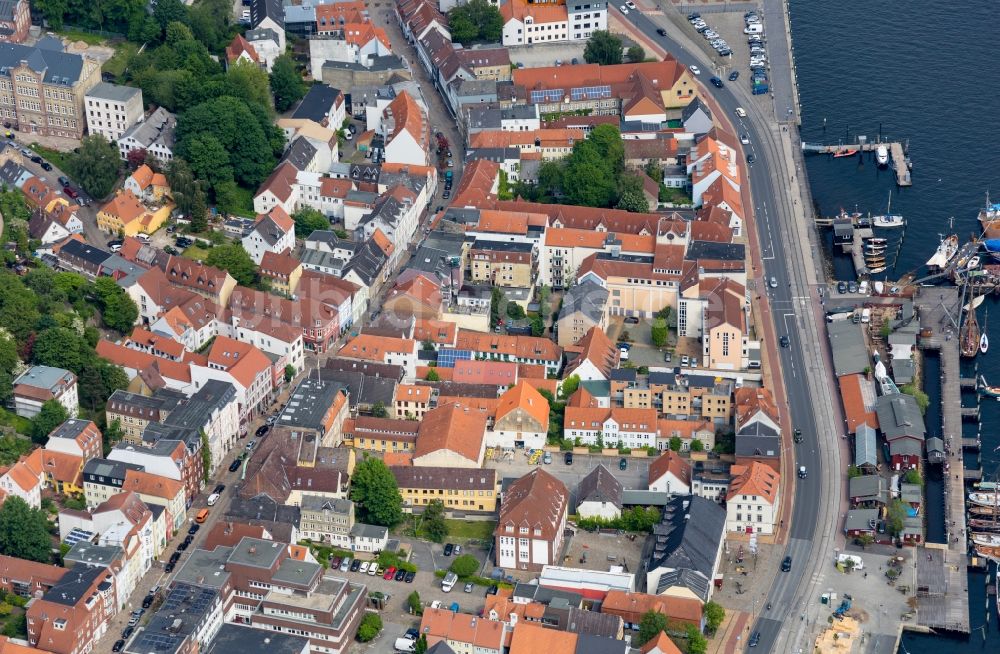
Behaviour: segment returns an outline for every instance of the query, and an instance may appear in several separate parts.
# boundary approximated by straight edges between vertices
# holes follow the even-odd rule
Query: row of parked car
[[[375,561],[364,561],[351,557],[342,557],[336,556],[331,559],[330,564],[331,569],[336,569],[342,572],[356,572],[373,576],[381,576],[386,580],[394,580],[398,582],[412,583],[416,573],[391,566],[383,568]]]
[[[710,27],[700,14],[695,12],[688,15],[688,20],[692,25],[710,44],[717,52],[721,56],[732,56],[732,50],[726,41],[714,30]]]
[[[757,11],[748,11],[744,16],[746,26],[743,32],[748,35],[749,65],[751,76],[751,89],[753,95],[760,95],[768,92],[769,86],[767,67],[767,57],[764,32],[762,19]]]

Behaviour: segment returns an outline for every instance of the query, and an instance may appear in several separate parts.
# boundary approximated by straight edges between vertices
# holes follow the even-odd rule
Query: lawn
[[[473,520],[469,521],[446,519],[449,538],[456,538],[475,539],[485,541],[493,540],[493,533],[496,527],[496,521],[488,521]]]
[[[103,64],[102,71],[113,75],[117,78],[121,78],[124,74],[126,68],[137,52],[137,48],[135,44],[130,42],[123,42],[116,45],[115,50],[115,54]]]
[[[208,250],[194,244],[183,251],[183,255],[189,258],[199,261],[204,261],[208,255]]]
[[[237,187],[237,194],[239,198],[239,203],[234,213],[239,216],[252,218],[256,215],[253,206],[253,199],[255,191],[249,188]]]
[[[106,40],[104,37],[87,32],[71,29],[57,30],[57,34],[72,41],[82,41],[90,45],[103,45]]]
[[[14,413],[0,408],[0,424],[9,426],[14,428],[19,434],[30,435],[31,431],[31,421]]]
[[[63,152],[46,147],[36,143],[32,143],[29,147],[54,166],[67,175],[66,166],[69,159],[70,153]]]

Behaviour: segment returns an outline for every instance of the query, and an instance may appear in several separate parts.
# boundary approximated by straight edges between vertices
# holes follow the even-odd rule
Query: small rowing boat
[[[858,150],[852,148],[850,149],[839,150],[832,155],[835,158],[847,157],[856,155],[858,152]]]

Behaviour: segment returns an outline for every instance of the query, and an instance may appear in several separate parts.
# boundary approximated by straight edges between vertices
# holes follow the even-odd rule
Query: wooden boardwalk
[[[945,442],[944,500],[945,506],[946,544],[930,544],[921,550],[939,549],[941,557],[934,556],[928,565],[941,568],[938,578],[942,581],[941,592],[918,598],[918,624],[931,629],[943,629],[969,633],[969,602],[965,567],[966,551],[965,475],[963,459],[961,384],[959,342],[951,320],[946,312],[956,315],[960,301],[957,289],[952,287],[921,288],[914,299],[922,328],[931,330],[932,336],[922,338],[919,345],[923,348],[939,350],[941,359],[941,405],[942,425],[927,425],[931,434],[939,430]],[[926,554],[922,553],[917,555],[923,564]]]
[[[888,151],[891,166],[895,172],[897,185],[902,186],[912,186],[912,180],[908,159],[903,144],[899,142],[883,142],[867,141],[863,143],[828,145],[801,143],[802,151],[808,153],[837,155],[852,151],[865,152],[874,152],[881,146],[885,146]]]

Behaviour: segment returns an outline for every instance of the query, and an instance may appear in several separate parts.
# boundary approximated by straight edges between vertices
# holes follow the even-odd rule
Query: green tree
[[[454,559],[449,569],[461,578],[465,578],[474,575],[479,569],[479,562],[475,557],[470,554],[462,554]]]
[[[366,612],[359,626],[357,633],[357,639],[361,642],[369,642],[378,636],[383,627],[382,618],[376,613]]]
[[[50,399],[43,404],[39,412],[32,420],[32,426],[31,437],[34,442],[44,445],[47,440],[50,433],[69,418],[68,413],[65,408],[58,400]]]
[[[907,513],[907,505],[900,499],[895,499],[889,505],[887,510],[886,525],[887,530],[893,537],[897,537],[902,533],[904,526]]]
[[[330,228],[330,221],[322,212],[310,207],[303,207],[296,212],[292,216],[295,226],[296,237],[302,239],[308,238],[315,230],[326,230]]]
[[[407,605],[411,614],[416,615],[421,615],[423,610],[422,602],[419,593],[416,591],[412,591],[407,598]]]
[[[229,155],[222,143],[214,135],[207,133],[201,133],[192,137],[186,146],[186,156],[191,168],[192,173],[199,179],[204,181],[211,188],[217,188],[221,183],[234,181],[234,174]]]
[[[239,244],[226,244],[219,246],[213,247],[205,261],[209,265],[228,271],[241,286],[252,286],[256,279],[256,270],[255,265],[247,252]]]
[[[93,356],[90,348],[80,335],[71,329],[64,327],[53,327],[42,332],[38,335],[34,343],[32,352],[34,362],[43,365],[68,369],[79,375],[84,365]]]
[[[14,221],[29,221],[31,217],[31,211],[27,204],[25,197],[22,193],[16,190],[5,190],[0,193],[0,214],[4,216],[5,224]]]
[[[628,48],[627,53],[630,62],[643,62],[646,58],[646,54],[643,48],[639,45],[634,45]]]
[[[503,25],[503,19],[498,9],[485,0],[471,0],[465,4],[454,7],[448,14],[448,20],[453,42],[467,44],[475,42],[499,42],[501,38]]]
[[[20,343],[25,343],[37,324],[41,316],[38,309],[38,297],[23,285],[18,277],[11,275],[0,275],[0,325],[4,328]]]
[[[304,97],[307,89],[305,82],[297,69],[293,58],[287,53],[277,57],[272,67],[270,81],[270,87],[273,97],[275,109],[279,112],[284,112],[288,110]]]
[[[426,381],[435,382],[440,381],[440,376],[434,368],[430,368],[427,373],[426,377]]]
[[[643,213],[649,212],[649,202],[643,193],[629,190],[622,193],[615,208],[630,212]]]
[[[183,24],[188,20],[187,7],[181,0],[157,0],[154,6],[153,13],[153,17],[161,29],[164,33],[169,23],[175,22],[179,24]]]
[[[514,320],[521,320],[526,317],[526,313],[523,307],[516,302],[508,302],[506,310],[506,315]]]
[[[686,635],[688,642],[687,650],[688,654],[705,654],[707,650],[707,640],[698,628],[693,625],[688,625],[686,629]]]
[[[102,135],[96,134],[84,137],[77,152],[67,157],[66,172],[79,182],[82,188],[95,199],[101,199],[110,194],[118,180],[121,164],[119,149]]]
[[[862,472],[858,466],[852,464],[848,467],[847,474],[849,479],[858,477],[862,475]]]
[[[112,278],[101,276],[94,283],[95,292],[102,311],[102,320],[105,326],[123,334],[131,330],[133,326],[137,321],[139,316],[138,308],[131,298]]]
[[[428,650],[428,645],[427,641],[426,634],[421,634],[415,643],[413,652],[416,654],[425,654]]]
[[[0,507],[0,553],[15,558],[47,563],[51,561],[51,538],[49,534],[49,523],[44,512],[38,509],[32,509],[22,498],[11,494]]]
[[[171,188],[171,195],[179,213],[190,218],[191,222],[191,230],[195,232],[203,232],[207,227],[207,207],[204,190],[196,179],[188,162],[179,157],[174,157],[168,165],[166,171],[166,175]]]
[[[641,646],[659,635],[658,634],[666,629],[668,625],[668,621],[666,616],[656,611],[650,610],[643,615],[640,622],[640,629],[635,641],[636,645]]]
[[[581,380],[578,374],[574,374],[561,381],[559,391],[559,395],[561,399],[568,399],[578,390]]]
[[[911,484],[923,485],[923,480],[921,475],[919,471],[915,469],[911,469],[905,474],[904,479],[905,482]]]
[[[504,301],[503,295],[499,288],[493,287],[491,290],[490,323],[492,325],[499,325],[501,306]]]
[[[651,339],[653,346],[662,347],[666,345],[668,336],[668,329],[666,321],[661,318],[655,318],[651,326]]]
[[[267,72],[255,63],[242,59],[228,66],[225,79],[225,87],[224,94],[245,100],[249,104],[255,104],[270,111],[273,107],[269,78]]]
[[[674,436],[670,438],[669,445],[670,449],[675,452],[679,452],[681,450],[683,443],[682,439],[678,436]]]
[[[545,331],[545,325],[542,316],[536,313],[530,317],[531,333],[532,336],[539,337],[543,336]]]
[[[212,470],[212,457],[210,444],[207,435],[204,430],[200,430],[201,448],[201,455],[203,467],[203,481],[207,483],[210,479]]]
[[[585,47],[584,58],[587,63],[596,63],[602,65],[613,65],[622,63],[623,42],[621,38],[605,30],[596,30],[592,34]]]
[[[124,438],[124,432],[122,428],[120,419],[116,418],[106,427],[103,433],[104,439],[107,445],[112,446],[118,443]]]
[[[693,438],[690,445],[690,450],[693,452],[702,452],[705,450],[705,446],[703,442],[699,439]]]
[[[431,540],[438,543],[442,542],[448,533],[447,525],[445,519],[445,511],[443,503],[439,500],[433,500],[427,506],[421,518],[422,529],[425,535]]]
[[[380,401],[376,401],[372,406],[372,416],[379,418],[388,418],[388,412],[386,408],[384,403]]]
[[[0,334],[0,405],[4,404],[12,396],[13,384],[13,372],[20,361],[15,341],[5,334]]]
[[[239,189],[235,181],[230,180],[217,184],[214,190],[214,197],[217,210],[221,213],[227,215],[239,215],[243,209],[242,201]]]
[[[189,8],[189,19],[192,31],[196,39],[205,45],[210,51],[218,53],[222,51],[231,39],[232,31],[231,19],[232,15],[232,5],[226,0],[199,0]]]
[[[367,457],[356,465],[351,485],[351,498],[357,505],[360,519],[368,523],[389,527],[393,527],[402,521],[402,501],[395,478],[384,462],[375,458]]]
[[[703,614],[705,618],[708,631],[710,634],[714,634],[725,618],[725,610],[721,605],[714,601],[708,601],[703,608]]]
[[[912,382],[899,387],[899,390],[903,393],[912,396],[915,400],[921,413],[926,413],[927,408],[929,405],[929,398],[925,392],[917,386],[915,382]]]
[[[290,364],[287,364],[284,371],[284,378],[286,383],[291,382],[294,378],[296,374],[296,370],[294,366]]]

